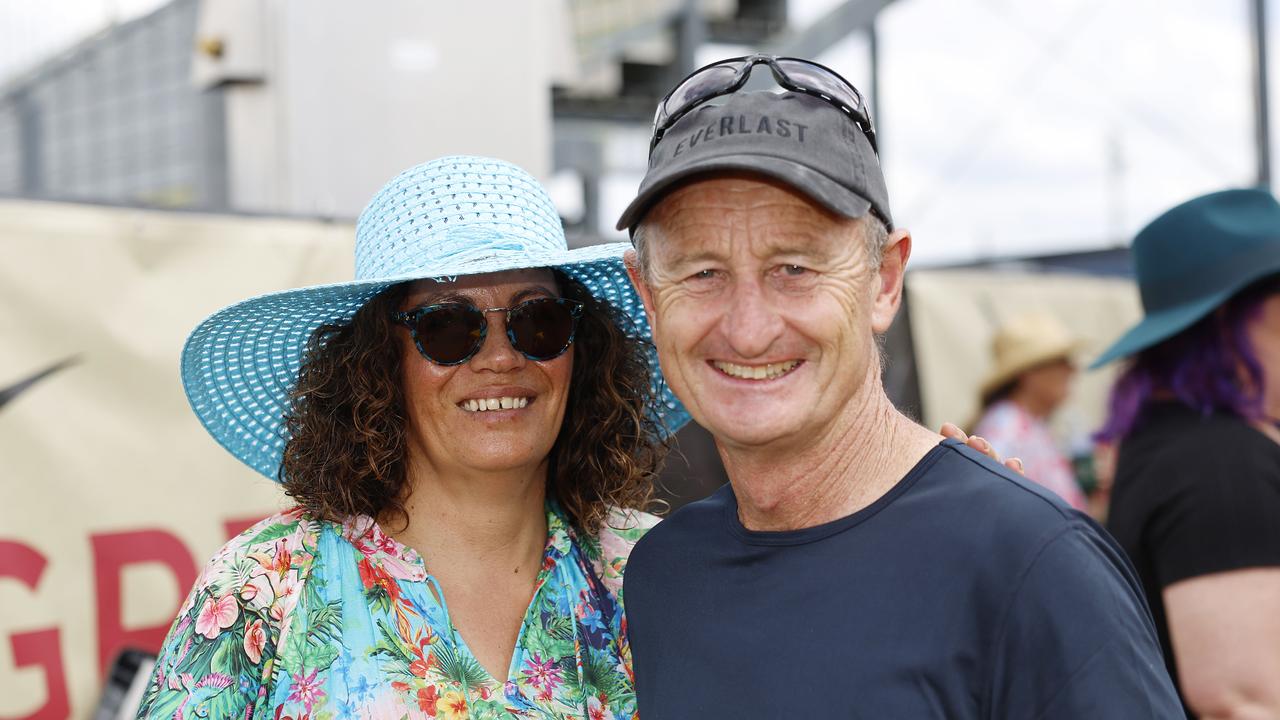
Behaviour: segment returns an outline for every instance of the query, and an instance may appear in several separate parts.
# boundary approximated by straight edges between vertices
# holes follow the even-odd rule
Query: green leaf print
[[[251,547],[274,541],[292,534],[297,530],[298,522],[289,522],[291,523],[272,524],[257,534],[247,545]]]
[[[613,530],[616,535],[632,544],[637,542],[647,533],[649,528],[641,526]]]
[[[191,711],[184,713],[184,717],[211,718],[233,718],[240,714],[246,702],[245,698],[241,697],[239,687],[234,683],[222,689],[200,703]]]
[[[303,665],[307,668],[312,669],[327,670],[341,653],[338,645],[309,642],[302,656]]]
[[[491,700],[476,699],[468,699],[468,716],[469,720],[507,720],[513,716],[505,710],[503,703]]]
[[[460,685],[465,689],[484,684],[488,679],[488,674],[474,658],[462,651],[454,648],[443,642],[435,651],[441,674],[448,679]]]
[[[557,640],[572,642],[574,635],[574,623],[573,619],[567,616],[557,614],[547,619],[544,626],[548,634],[553,638]]]
[[[339,600],[314,607],[308,613],[308,636],[313,644],[336,644],[340,642],[342,630],[342,602]]]
[[[391,630],[382,619],[378,619],[376,623],[379,631],[380,638],[375,647],[374,654],[385,654],[398,659],[407,666],[413,659],[405,649],[399,639],[398,634]]]
[[[583,682],[587,687],[586,693],[593,695],[599,693],[605,694],[610,704],[614,703],[627,689],[621,675],[607,657],[593,653],[586,653],[582,670]]]
[[[535,653],[544,658],[557,658],[572,653],[572,632],[569,640],[560,639],[548,633],[546,629],[540,624],[526,625],[522,645],[531,653]]]
[[[588,559],[594,561],[599,560],[602,554],[602,549],[598,537],[592,534],[582,533],[577,536],[579,546],[584,556]]]

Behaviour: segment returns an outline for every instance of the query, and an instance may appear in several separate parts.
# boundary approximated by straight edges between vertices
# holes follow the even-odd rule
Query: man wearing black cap
[[[831,70],[802,60],[752,56],[709,65],[682,82],[659,106],[648,173],[618,224],[633,232],[632,275],[648,310],[665,377],[695,419],[713,434],[731,482],[711,497],[676,512],[638,543],[627,567],[625,594],[640,716],[646,720],[674,718],[1170,718],[1181,716],[1140,588],[1120,550],[1093,522],[1051,494],[955,440],[944,440],[897,412],[882,390],[877,336],[887,330],[898,308],[912,236],[894,227],[870,121],[858,92]],[[742,92],[753,67],[767,65],[785,92]]]

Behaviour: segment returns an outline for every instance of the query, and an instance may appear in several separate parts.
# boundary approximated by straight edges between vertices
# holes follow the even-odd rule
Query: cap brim
[[[1134,354],[1173,336],[1199,321],[1228,299],[1240,288],[1232,287],[1192,303],[1187,303],[1145,316],[1143,320],[1120,337],[1087,368],[1093,370],[1120,358]]]
[[[679,167],[654,178],[650,184],[644,186],[622,214],[616,225],[617,230],[626,230],[637,224],[647,211],[678,184],[708,173],[730,171],[743,171],[757,173],[785,183],[819,203],[835,214],[850,218],[863,217],[871,207],[870,201],[825,175],[810,168],[787,159],[767,155],[749,154],[734,154],[701,161],[691,166]]]

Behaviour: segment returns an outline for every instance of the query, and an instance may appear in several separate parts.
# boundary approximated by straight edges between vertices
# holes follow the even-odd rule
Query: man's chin
[[[760,448],[790,443],[799,435],[800,428],[792,427],[792,423],[785,423],[770,419],[768,415],[749,417],[719,417],[700,423],[709,431],[718,442],[729,447],[752,448]]]

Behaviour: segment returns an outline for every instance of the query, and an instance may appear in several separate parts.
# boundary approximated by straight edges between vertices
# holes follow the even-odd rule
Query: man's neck
[[[717,446],[737,500],[739,518],[746,529],[768,531],[792,530],[815,526],[846,516],[868,506],[891,489],[941,439],[896,411],[878,382],[868,384],[848,406],[845,413],[820,437],[783,440],[768,446],[738,447],[717,441]]]

